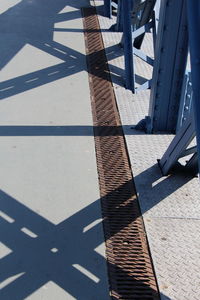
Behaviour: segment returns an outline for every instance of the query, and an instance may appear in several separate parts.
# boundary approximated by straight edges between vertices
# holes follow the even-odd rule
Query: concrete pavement
[[[2,0],[0,6],[0,123],[0,167],[1,242],[0,246],[1,266],[1,300],[33,299],[63,300],[67,299],[96,300],[109,299],[107,273],[104,255],[105,249],[102,229],[98,182],[94,145],[90,99],[81,13],[79,8],[89,5],[89,1],[55,0],[34,0],[10,1]]]

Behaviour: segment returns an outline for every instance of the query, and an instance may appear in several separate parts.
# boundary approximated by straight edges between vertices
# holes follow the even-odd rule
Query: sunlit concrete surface
[[[90,1],[84,0],[75,1],[69,0],[1,0],[0,5],[0,146],[0,223],[1,236],[0,253],[1,262],[0,271],[0,300],[38,299],[59,300],[71,299],[100,300],[109,299],[106,264],[104,256],[104,241],[102,229],[98,182],[95,156],[91,109],[82,21],[80,7],[87,7]]]

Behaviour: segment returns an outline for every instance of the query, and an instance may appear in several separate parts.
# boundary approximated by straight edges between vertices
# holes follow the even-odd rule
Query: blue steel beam
[[[114,31],[121,32],[123,31],[123,14],[122,5],[122,1],[120,0],[118,0],[117,16],[117,23],[112,27],[114,27]]]
[[[118,1],[120,0],[114,0],[116,1],[110,0],[104,0],[104,15],[109,18],[113,17],[112,16],[112,7],[116,9],[118,9]]]
[[[160,20],[158,26],[158,32],[156,42],[155,60],[154,64],[152,84],[149,109],[149,116],[151,120],[150,132],[164,131],[167,132],[175,132],[181,95],[181,87],[185,71],[188,48],[187,20],[186,11],[186,4],[185,0],[162,0],[160,10]]]
[[[178,119],[177,123],[176,132],[180,129],[185,121],[188,117],[191,111],[192,107],[192,98],[193,94],[192,89],[191,74],[192,73],[187,71],[185,74],[183,82],[182,90],[181,95],[181,99],[180,103]]]
[[[159,162],[163,175],[167,175],[174,165],[178,162],[179,158],[183,157],[196,151],[196,148],[194,147],[188,150],[187,148],[195,136],[195,129],[192,111],[190,115],[190,116],[184,123],[172,141],[167,150]]]
[[[162,0],[143,0],[145,1],[139,0],[127,0],[131,2],[131,20],[132,26],[134,31],[147,24],[151,20],[149,19],[154,19],[154,15],[155,16],[157,24],[158,22],[159,17],[160,1]],[[123,12],[121,8],[122,7],[121,2],[124,0],[118,0],[118,20],[116,25],[115,23],[115,27],[116,29],[119,25],[121,29],[122,27],[122,22],[123,16]],[[139,39],[144,39],[140,36],[138,36],[136,40],[134,42],[135,44],[139,43]],[[141,44],[137,46],[135,45],[136,48],[140,48]],[[155,11],[153,11],[154,6],[155,7]],[[143,32],[143,37],[145,33],[146,32]],[[127,9],[127,7],[125,12],[126,14]]]
[[[122,32],[123,30],[123,15],[122,4],[122,0],[117,0],[117,4],[113,2],[111,2],[111,7],[112,7],[114,3],[115,5],[116,10],[117,8],[117,22],[111,26],[109,30],[118,32]]]
[[[156,2],[154,8],[155,18],[155,22],[156,24],[155,23],[156,30],[156,32],[158,28],[159,18],[160,10],[161,0],[156,0]]]
[[[137,8],[137,14],[135,18],[136,19],[131,22],[133,22],[135,27],[134,30],[135,30],[148,23],[151,18],[153,18],[153,9],[155,5],[156,1],[157,0],[153,0],[139,1],[137,0],[133,2],[140,2]],[[134,47],[138,49],[140,49],[144,38],[145,32],[144,34],[138,37],[134,40]],[[134,6],[133,9],[134,11]]]
[[[156,0],[156,2],[154,8],[154,16],[155,26],[153,28],[153,34],[154,48],[154,52],[155,54],[156,42],[156,38],[158,30],[159,18],[160,14],[160,10],[161,0]]]
[[[134,55],[139,57],[146,62],[152,65],[153,63],[153,59],[145,54],[141,50],[137,49],[140,48],[145,32],[149,32],[152,27],[155,27],[155,23],[153,19],[150,23],[150,20],[153,15],[153,10],[156,0],[148,0],[144,1],[138,0],[133,1],[131,0],[121,0],[122,9],[123,15],[123,35],[122,44],[124,48],[125,70],[125,82],[126,88],[132,90],[134,94],[136,91],[135,83],[134,62]],[[148,81],[137,89],[139,91],[150,87],[151,81]],[[136,42],[137,47],[134,46]]]
[[[109,18],[111,18],[112,14],[111,0],[104,0],[104,15]]]
[[[199,33],[200,29],[200,1],[198,0],[187,0],[187,10],[188,20],[189,42],[190,49],[191,67],[192,82],[193,94],[193,101],[195,121],[196,133],[197,145],[198,161],[199,167],[200,165],[200,84],[199,86],[200,78],[200,37]]]
[[[123,33],[124,31],[123,38],[124,53],[125,59],[125,76],[126,88],[132,90],[134,94],[135,92],[135,75],[134,71],[133,54],[133,46],[132,31],[131,17],[132,5],[132,1],[126,0],[122,0],[123,21]]]

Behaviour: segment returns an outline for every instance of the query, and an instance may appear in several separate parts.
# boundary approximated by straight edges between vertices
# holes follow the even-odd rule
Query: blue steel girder
[[[104,0],[104,15],[109,18],[111,18],[112,14],[111,1],[112,0]]]
[[[123,21],[123,45],[124,49],[125,65],[125,82],[126,88],[132,90],[134,94],[135,90],[135,76],[133,58],[133,47],[132,28],[131,19],[132,1],[120,0],[122,1]]]
[[[155,23],[156,27],[156,32],[158,28],[159,18],[160,10],[161,0],[156,0],[155,6],[154,7],[155,21],[156,25]]]
[[[186,71],[186,73],[185,73],[182,87],[180,104],[179,111],[178,119],[176,129],[176,133],[181,128],[184,122],[185,122],[189,115],[193,106],[192,105],[192,98],[193,94],[192,90],[191,73],[192,72]]]
[[[117,4],[113,2],[111,2],[111,14],[112,12],[112,7],[113,3],[115,8],[116,8],[117,12],[117,18],[116,23],[111,26],[109,30],[118,32],[122,32],[123,30],[123,15],[122,0],[116,0],[117,2]]]
[[[159,18],[160,0],[144,0],[146,1],[138,0],[129,0],[131,3],[131,21],[133,28],[133,30],[135,30],[148,23],[148,22],[151,18],[155,18],[156,22],[156,28]],[[117,8],[117,23],[112,26],[111,28],[115,31],[123,31],[123,16],[122,1],[124,0],[117,0],[118,3]],[[144,32],[143,35],[139,37],[134,41],[135,45],[134,46],[139,49],[141,46],[144,36]],[[153,6],[156,9],[152,10]],[[126,6],[126,12],[128,8]],[[112,1],[111,4],[112,6]]]
[[[153,11],[156,1],[157,0],[151,0],[141,1],[135,0],[137,1],[133,1],[133,8],[132,19],[133,29],[135,30],[148,23],[153,17],[153,15],[154,11]],[[134,47],[138,49],[140,49],[144,38],[145,33],[141,34],[143,35],[137,37],[134,41]]]
[[[118,0],[117,16],[117,23],[113,26],[115,31],[120,32],[124,31],[123,30],[123,14],[122,1],[120,0]]]
[[[151,28],[155,28],[154,15],[153,10],[156,0],[148,0],[144,1],[138,0],[133,1],[121,0],[122,4],[121,9],[122,14],[123,12],[123,33],[122,44],[124,48],[125,66],[125,82],[126,88],[132,90],[134,94],[136,92],[150,87],[151,81],[148,81],[143,85],[136,89],[135,84],[134,61],[134,55],[138,56],[143,60],[153,66],[153,59],[144,53],[139,49],[143,40],[145,32],[149,32]]]
[[[151,120],[150,128],[148,128],[148,132],[156,132],[160,131],[169,132],[175,132],[181,95],[181,89],[186,66],[187,55],[188,51],[188,34],[187,27],[186,4],[186,0],[161,0],[160,15],[160,20],[158,26],[158,30],[156,42],[155,59],[153,72],[152,85],[149,108],[149,116]]]
[[[200,37],[199,33],[200,27],[200,1],[195,1],[187,0],[187,14],[188,20],[189,42],[190,51],[191,67],[191,75],[192,79],[193,97],[194,116],[195,120],[196,135],[197,145],[198,161],[199,167],[200,165],[200,90],[199,86],[200,76]]]

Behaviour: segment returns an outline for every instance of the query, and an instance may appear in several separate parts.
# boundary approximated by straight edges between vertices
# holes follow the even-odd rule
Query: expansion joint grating
[[[123,134],[112,85],[97,15],[94,7],[82,8],[85,37],[86,48],[93,117],[95,142],[99,180],[106,247],[106,251],[110,289],[110,294],[112,299],[151,300],[156,300],[160,299],[149,250],[142,218],[137,198]]]

